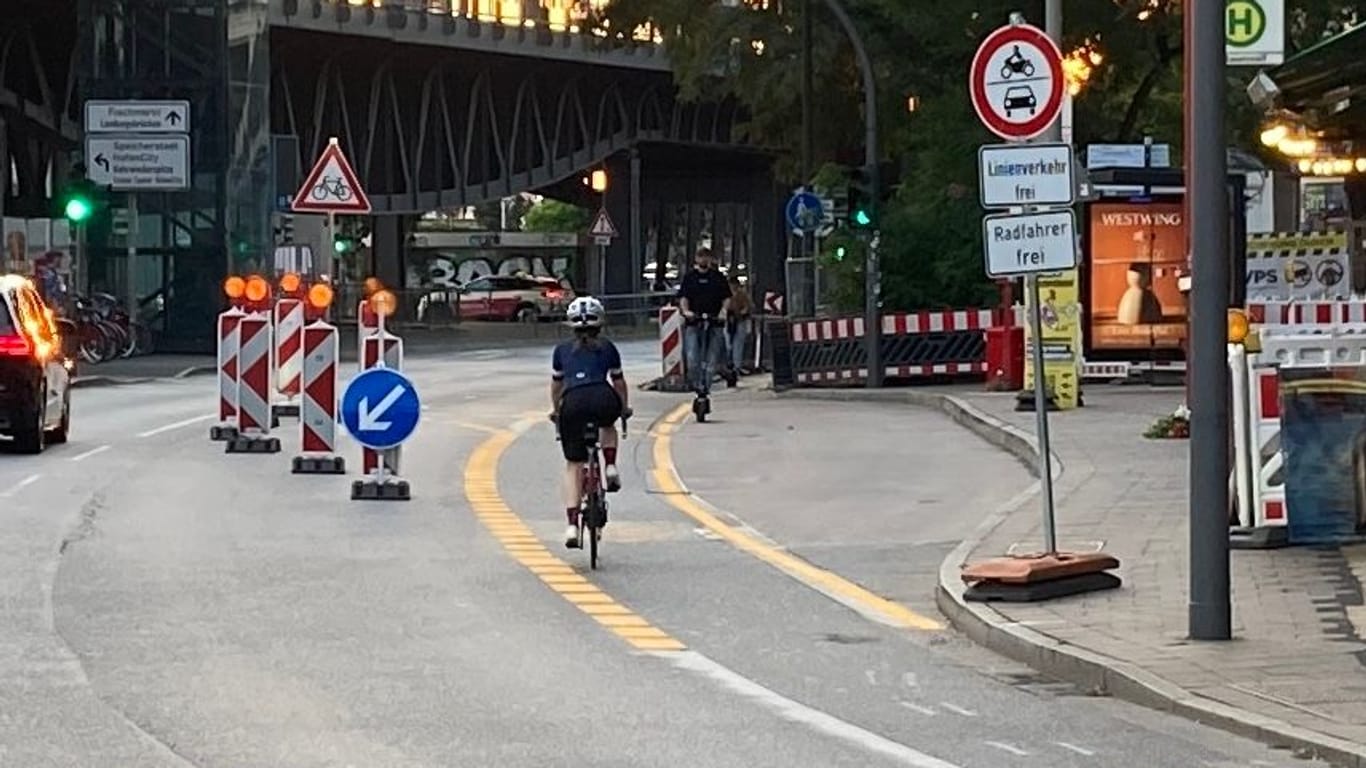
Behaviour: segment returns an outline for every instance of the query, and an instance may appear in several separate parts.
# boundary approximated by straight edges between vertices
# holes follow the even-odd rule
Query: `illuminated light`
[[[1310,173],[1312,169],[1313,165],[1312,161],[1308,159],[1301,159],[1298,163],[1298,168],[1301,173]]]
[[[1334,173],[1339,174],[1349,173],[1352,169],[1352,161],[1349,159],[1335,159],[1332,164]]]
[[[909,95],[906,101],[908,113],[914,113],[918,110],[919,100],[917,96],[913,95]]]
[[[79,196],[74,196],[66,202],[64,210],[65,216],[71,223],[81,223],[89,219],[93,211],[93,205],[89,199]]]
[[[279,284],[282,291],[286,293],[294,293],[300,288],[301,282],[300,276],[292,272],[284,274],[280,279]]]
[[[1250,333],[1250,325],[1246,313],[1239,309],[1229,309],[1227,317],[1227,337],[1229,343],[1242,344]]]
[[[1291,157],[1307,157],[1316,154],[1318,150],[1317,142],[1311,138],[1296,138],[1287,136],[1277,143],[1277,148],[1281,153]]]
[[[371,276],[366,278],[363,283],[364,292],[367,297],[372,295],[382,289],[382,283],[375,277]]]
[[[1357,172],[1366,173],[1366,157],[1365,157],[1355,159],[1355,168]]]
[[[608,176],[606,171],[599,169],[592,172],[590,180],[590,185],[592,190],[599,193],[605,192],[608,187]]]
[[[330,286],[324,283],[316,283],[309,288],[307,298],[310,305],[316,309],[326,309],[332,302],[334,297],[334,293]]]
[[[1075,97],[1082,92],[1093,75],[1095,70],[1104,60],[1104,56],[1094,41],[1088,40],[1082,45],[1069,52],[1062,60],[1064,78],[1070,95]]]
[[[1263,144],[1268,147],[1277,147],[1282,141],[1288,137],[1289,132],[1289,128],[1282,124],[1277,124],[1261,132],[1260,137]]]
[[[255,303],[264,301],[269,296],[269,285],[263,277],[253,275],[247,279],[245,287],[245,296],[248,301]]]
[[[371,307],[376,314],[384,317],[388,317],[393,315],[397,308],[397,298],[394,293],[388,290],[380,290],[371,296],[369,300]]]
[[[245,281],[240,276],[230,276],[224,282],[223,288],[226,295],[231,299],[240,299],[244,295],[246,287]]]

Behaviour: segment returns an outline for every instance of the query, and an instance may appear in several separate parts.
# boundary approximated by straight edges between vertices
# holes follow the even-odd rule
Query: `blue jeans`
[[[714,375],[725,347],[724,329],[715,325],[710,327],[708,350],[709,354],[705,373],[702,361],[702,349],[703,329],[701,325],[687,325],[684,330],[684,348],[685,370],[690,385],[697,391],[702,391],[704,383],[710,384],[708,378]]]
[[[746,345],[750,330],[750,319],[747,318],[736,323],[729,336],[728,343],[731,369],[737,376],[744,366],[746,355]]]

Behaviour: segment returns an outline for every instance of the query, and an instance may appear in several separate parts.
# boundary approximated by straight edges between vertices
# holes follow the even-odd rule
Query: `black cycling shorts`
[[[588,423],[595,423],[600,428],[611,427],[621,417],[623,410],[621,400],[613,387],[606,383],[598,383],[569,389],[563,394],[559,414],[560,441],[565,459],[574,462],[583,462],[588,460],[588,451],[585,439]]]

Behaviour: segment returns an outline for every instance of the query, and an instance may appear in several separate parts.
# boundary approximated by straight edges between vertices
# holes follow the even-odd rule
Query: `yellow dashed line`
[[[727,524],[703,507],[681,483],[674,465],[671,450],[671,438],[691,410],[691,403],[680,406],[662,419],[653,432],[654,476],[662,497],[666,502],[742,551],[746,552],[812,587],[869,611],[898,626],[921,630],[943,630],[942,624],[901,604],[875,594],[835,573],[828,571],[768,544],[740,529]]]
[[[466,497],[475,515],[511,557],[541,579],[550,589],[636,649],[652,651],[683,651],[686,646],[619,603],[547,549],[541,541],[507,505],[498,492],[497,467],[502,455],[516,438],[512,431],[494,430],[490,437],[477,447],[466,465],[464,483]]]

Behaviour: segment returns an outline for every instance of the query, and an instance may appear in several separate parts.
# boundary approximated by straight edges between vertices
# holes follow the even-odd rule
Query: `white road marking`
[[[984,742],[987,745],[1012,754],[1018,756],[1028,756],[1029,752],[1009,744],[989,740]]]
[[[703,676],[731,691],[752,700],[780,717],[864,749],[890,758],[913,768],[957,768],[961,767],[932,756],[790,699],[745,677],[702,655],[691,651],[653,653],[678,668]]]
[[[70,461],[78,462],[95,455],[110,449],[111,446],[106,444],[84,452],[75,456],[71,457]]]
[[[0,492],[0,497],[10,497],[14,495],[20,490],[25,487],[36,482],[41,478],[41,474],[33,474],[17,482],[11,487],[3,492]]]
[[[1065,749],[1084,756],[1094,756],[1096,752],[1067,742],[1053,742],[1058,746]]]
[[[902,681],[905,686],[910,688],[914,688],[918,687],[918,680],[916,674],[911,672],[907,672],[902,675]]]
[[[877,679],[877,675],[876,670],[870,669],[865,670],[865,675],[870,685],[874,686],[878,685]]]
[[[950,711],[965,717],[976,717],[977,713],[973,711],[948,702],[941,702],[941,706]]]
[[[938,713],[932,708],[904,701],[897,702],[903,707],[927,716],[934,716]]]
[[[214,414],[207,414],[202,416],[199,416],[175,422],[147,431],[138,434],[137,438],[145,438],[188,426],[218,417]]]

